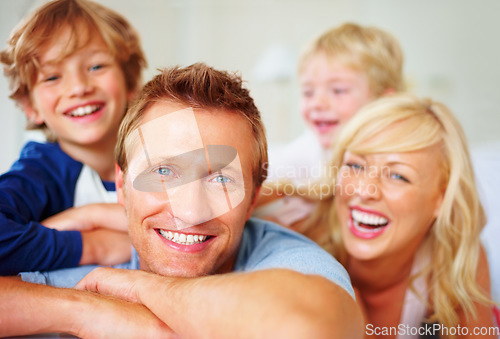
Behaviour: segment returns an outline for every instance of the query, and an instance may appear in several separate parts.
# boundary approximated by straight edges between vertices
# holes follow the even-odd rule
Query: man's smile
[[[158,233],[166,239],[181,245],[191,245],[198,244],[202,243],[212,237],[210,236],[198,234],[188,234],[176,232],[169,231],[161,229],[158,229]]]

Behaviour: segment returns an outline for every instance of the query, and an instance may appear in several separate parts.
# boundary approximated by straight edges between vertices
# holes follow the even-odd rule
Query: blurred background
[[[286,143],[302,132],[304,128],[298,112],[299,93],[296,76],[296,62],[301,51],[308,42],[331,27],[350,21],[366,25],[376,25],[391,32],[400,40],[405,56],[404,71],[410,90],[419,95],[431,97],[447,104],[462,122],[471,145],[499,146],[500,108],[500,38],[500,2],[496,0],[441,0],[402,1],[398,0],[200,0],[97,0],[101,3],[118,11],[131,21],[141,35],[149,66],[143,77],[149,81],[159,67],[190,64],[201,61],[220,69],[240,72],[245,80],[263,115],[271,147]],[[1,76],[0,85],[0,159],[0,172],[4,172],[17,157],[22,145],[28,137],[24,131],[24,116],[8,97],[8,86],[5,78]],[[38,0],[0,0],[0,47],[4,47],[11,31],[21,18],[45,1]]]
[[[399,40],[405,54],[404,71],[410,90],[419,95],[432,97],[447,104],[462,122],[471,145],[498,146],[500,121],[500,38],[500,0],[441,0],[402,1],[398,0],[201,0],[97,0],[101,3],[118,11],[131,21],[141,35],[149,66],[143,77],[148,81],[160,67],[191,64],[200,60],[220,69],[241,72],[263,115],[271,147],[288,142],[304,130],[298,111],[299,94],[296,76],[296,62],[301,51],[309,41],[328,29],[350,20],[365,25],[375,25],[392,32]],[[27,137],[24,131],[24,116],[8,97],[7,80],[2,76],[0,82],[0,172],[6,171],[14,160]],[[39,0],[0,0],[0,47],[4,47],[11,31],[21,18],[44,2]]]

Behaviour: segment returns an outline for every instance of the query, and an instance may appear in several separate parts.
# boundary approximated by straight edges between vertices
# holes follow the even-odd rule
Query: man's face
[[[120,203],[125,206],[129,222],[129,232],[134,246],[138,252],[142,269],[163,275],[189,277],[228,272],[232,270],[245,223],[252,211],[252,159],[254,152],[250,145],[254,144],[250,125],[243,117],[233,113],[195,110],[168,102],[159,102],[148,108],[138,129],[132,133],[127,148],[128,169],[125,176],[120,170],[117,174],[117,187]]]

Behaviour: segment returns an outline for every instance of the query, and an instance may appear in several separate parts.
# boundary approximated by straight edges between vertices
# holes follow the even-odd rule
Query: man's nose
[[[182,229],[203,223],[217,217],[217,212],[214,208],[213,203],[209,200],[210,198],[202,184],[201,179],[181,186],[177,187],[174,194],[169,192],[171,211],[172,209],[172,214],[176,221],[176,225],[178,229]]]

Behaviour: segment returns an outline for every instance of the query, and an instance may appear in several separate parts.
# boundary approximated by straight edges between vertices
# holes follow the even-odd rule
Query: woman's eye
[[[391,173],[390,176],[390,177],[394,179],[403,181],[409,183],[409,180],[407,179],[403,176],[399,174],[395,173]]]
[[[349,163],[345,163],[345,167],[346,166],[350,168],[357,169],[361,169],[359,170],[363,169],[363,166],[359,164],[355,163],[351,163],[347,162]]]

